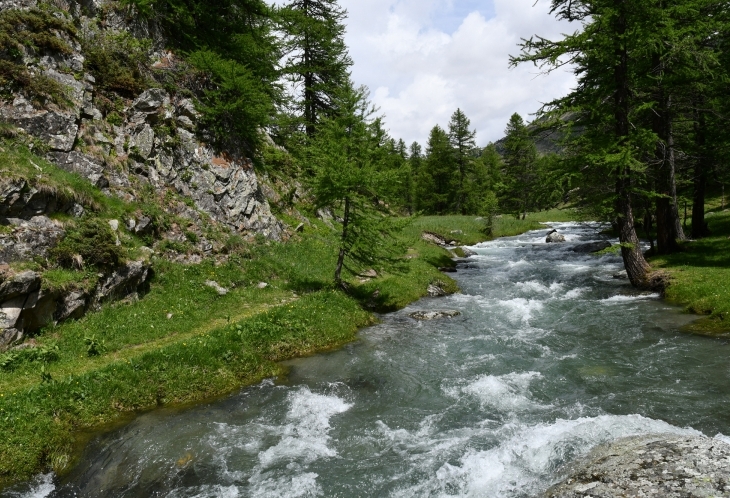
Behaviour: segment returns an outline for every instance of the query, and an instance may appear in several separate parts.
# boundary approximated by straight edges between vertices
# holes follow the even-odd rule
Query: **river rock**
[[[454,310],[448,310],[444,311],[420,311],[414,312],[409,315],[412,318],[421,321],[430,321],[445,318],[452,318],[461,315],[461,312]]]
[[[428,286],[427,292],[429,297],[442,297],[447,295],[447,293],[440,285],[436,284],[432,284]]]
[[[612,247],[611,243],[607,241],[600,241],[598,242],[592,242],[580,244],[573,248],[573,252],[578,253],[594,253],[599,252]]]
[[[462,252],[463,250],[464,257],[478,256],[477,255],[479,254],[474,251],[470,249],[465,247],[461,247]]]
[[[424,241],[436,244],[436,245],[443,246],[447,245],[447,241],[441,236],[437,234],[430,232],[423,232],[421,237]]]
[[[613,275],[613,279],[622,280],[626,280],[629,278],[626,270],[623,270]]]
[[[566,241],[565,236],[562,236],[564,235],[558,233],[557,230],[554,230],[549,233],[548,234],[546,238],[546,243],[561,243]]]
[[[730,445],[722,441],[701,436],[650,435],[626,438],[595,449],[578,463],[568,468],[569,476],[565,481],[553,487],[544,494],[543,498],[589,498],[650,497],[664,498],[725,497],[730,495]]]

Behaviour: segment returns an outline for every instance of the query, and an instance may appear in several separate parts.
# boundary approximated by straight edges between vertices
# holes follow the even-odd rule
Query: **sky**
[[[379,108],[392,137],[425,145],[430,130],[437,124],[446,129],[450,117],[457,108],[463,109],[477,133],[477,143],[482,146],[501,138],[510,116],[516,111],[529,121],[543,103],[567,94],[576,81],[568,68],[545,76],[534,66],[526,64],[509,69],[509,55],[519,54],[519,40],[537,34],[551,38],[576,30],[574,26],[556,21],[548,12],[550,0],[402,0],[340,0],[340,5],[348,10],[346,41],[354,62],[352,76],[356,84],[365,84],[370,90],[370,99]]]

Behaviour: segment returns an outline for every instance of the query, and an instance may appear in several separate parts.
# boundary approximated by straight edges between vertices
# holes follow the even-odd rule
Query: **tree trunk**
[[[617,225],[619,229],[619,237],[624,265],[631,283],[636,287],[646,287],[650,268],[641,251],[640,243],[636,232],[630,194],[631,180],[631,171],[629,163],[617,167],[616,173],[616,203]],[[630,130],[629,113],[629,82],[628,55],[625,39],[627,29],[626,8],[626,0],[614,0],[614,4],[618,13],[616,21],[616,64],[614,68],[614,73],[616,88],[614,100],[615,133],[620,146],[624,146]]]
[[[341,288],[343,283],[342,281],[341,274],[347,252],[347,248],[346,244],[349,233],[348,233],[350,218],[350,210],[351,206],[349,196],[345,200],[345,206],[343,220],[343,229],[338,259],[335,272],[335,285]]]
[[[708,158],[706,152],[706,125],[704,111],[695,111],[695,140],[698,152],[698,156],[695,163],[694,172],[693,199],[692,222],[692,238],[697,239],[708,236],[708,232],[705,220],[705,201],[708,165]]]
[[[675,156],[672,125],[671,108],[671,97],[666,94],[663,83],[659,81],[656,97],[659,107],[656,111],[653,128],[659,139],[656,148],[656,158],[657,162],[656,175],[656,191],[659,196],[656,200],[657,240],[657,245],[656,249],[658,254],[669,254],[677,252],[680,248],[677,241],[684,239],[684,234],[682,229],[676,202]],[[664,73],[663,64],[659,56],[655,54],[653,62],[660,79]]]
[[[305,31],[303,55],[305,71],[304,74],[304,101],[305,129],[307,136],[311,138],[315,132],[316,111],[315,106],[314,79],[314,74],[312,68],[310,67],[312,58],[311,54],[312,50],[310,43],[309,31]],[[305,1],[303,5],[305,17],[309,18],[310,8],[309,1]]]
[[[686,240],[680,217],[677,192],[676,173],[674,130],[674,126],[672,106],[672,99],[670,94],[667,99],[667,111],[665,119],[666,125],[667,143],[669,156],[668,157],[669,192],[671,204],[671,215],[677,242]]]

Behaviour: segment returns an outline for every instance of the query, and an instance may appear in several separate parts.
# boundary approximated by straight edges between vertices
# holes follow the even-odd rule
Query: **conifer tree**
[[[314,135],[317,124],[322,118],[330,116],[336,104],[335,95],[337,89],[348,84],[349,68],[352,64],[344,39],[346,11],[338,5],[337,0],[293,0],[279,11],[285,35],[285,51],[287,55],[284,65],[284,73],[299,94],[294,106],[303,123],[304,129],[309,137]]]
[[[438,125],[431,130],[428,141],[425,158],[418,174],[418,189],[419,209],[428,214],[444,214],[449,213],[451,208],[454,204],[456,182],[454,156],[448,134]]]
[[[477,132],[470,130],[470,121],[466,116],[461,109],[457,109],[452,116],[449,125],[449,140],[453,151],[454,159],[453,159],[456,169],[455,173],[457,177],[457,189],[455,193],[455,201],[454,212],[462,214],[467,214],[467,198],[469,187],[467,181],[469,176],[473,173],[474,167],[474,157],[473,152],[476,147],[475,137]]]
[[[644,257],[636,231],[632,201],[632,197],[645,169],[641,159],[651,152],[653,142],[647,130],[632,127],[632,118],[641,108],[641,102],[636,100],[636,61],[629,55],[638,51],[644,42],[652,0],[553,0],[551,11],[561,19],[581,22],[582,29],[555,42],[538,36],[524,42],[522,55],[512,59],[512,64],[530,61],[550,71],[569,62],[575,65],[579,85],[569,96],[547,106],[557,114],[572,110],[575,123],[584,127],[584,132],[574,143],[573,154],[579,158],[575,164],[589,165],[582,174],[591,176],[595,183],[613,183],[612,208],[612,220],[618,232],[623,260],[631,283],[638,287],[649,287],[649,266]]]
[[[506,136],[504,142],[503,207],[524,219],[534,203],[535,190],[537,179],[537,173],[536,169],[537,155],[536,147],[522,118],[518,113],[512,115],[505,131]]]
[[[354,272],[389,255],[394,246],[391,231],[397,228],[397,221],[388,216],[382,193],[388,191],[387,186],[392,183],[392,175],[382,164],[382,149],[383,138],[379,122],[372,119],[373,110],[367,100],[367,92],[362,88],[355,88],[349,81],[335,94],[337,113],[333,116],[323,118],[318,132],[310,143],[309,158],[313,166],[312,192],[318,208],[326,207],[342,212],[342,227],[337,262],[334,271],[334,281],[337,286],[347,288],[343,283],[342,270],[347,267]]]

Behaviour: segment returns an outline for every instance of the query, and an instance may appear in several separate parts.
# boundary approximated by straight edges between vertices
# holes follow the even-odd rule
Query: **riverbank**
[[[706,217],[712,235],[703,239],[685,243],[681,252],[668,256],[651,257],[650,262],[654,268],[666,271],[670,276],[670,284],[666,290],[665,297],[670,302],[684,307],[687,312],[703,316],[685,328],[689,332],[715,337],[730,337],[730,212],[718,208],[710,210]]]
[[[0,486],[27,479],[38,472],[52,470],[60,474],[69,469],[89,433],[129,419],[135,414],[161,406],[185,404],[221,396],[266,378],[283,374],[279,361],[331,349],[353,340],[358,329],[376,322],[373,312],[397,310],[427,294],[428,287],[434,283],[448,293],[458,291],[455,282],[437,268],[454,265],[451,252],[421,240],[423,231],[435,232],[466,246],[485,239],[482,221],[471,217],[419,217],[401,235],[408,251],[398,272],[376,268],[377,278],[350,276],[356,290],[350,297],[331,288],[331,274],[336,256],[335,233],[318,221],[287,244],[264,242],[233,254],[224,265],[208,262],[187,266],[160,260],[154,262],[155,277],[149,294],[139,301],[111,305],[80,320],[45,330],[32,341],[33,347],[0,355],[0,430],[5,436],[0,443]],[[558,211],[533,215],[523,222],[507,217],[496,220],[495,236],[514,235],[539,227],[539,222],[574,214]],[[228,291],[223,295],[207,283],[214,282]]]

